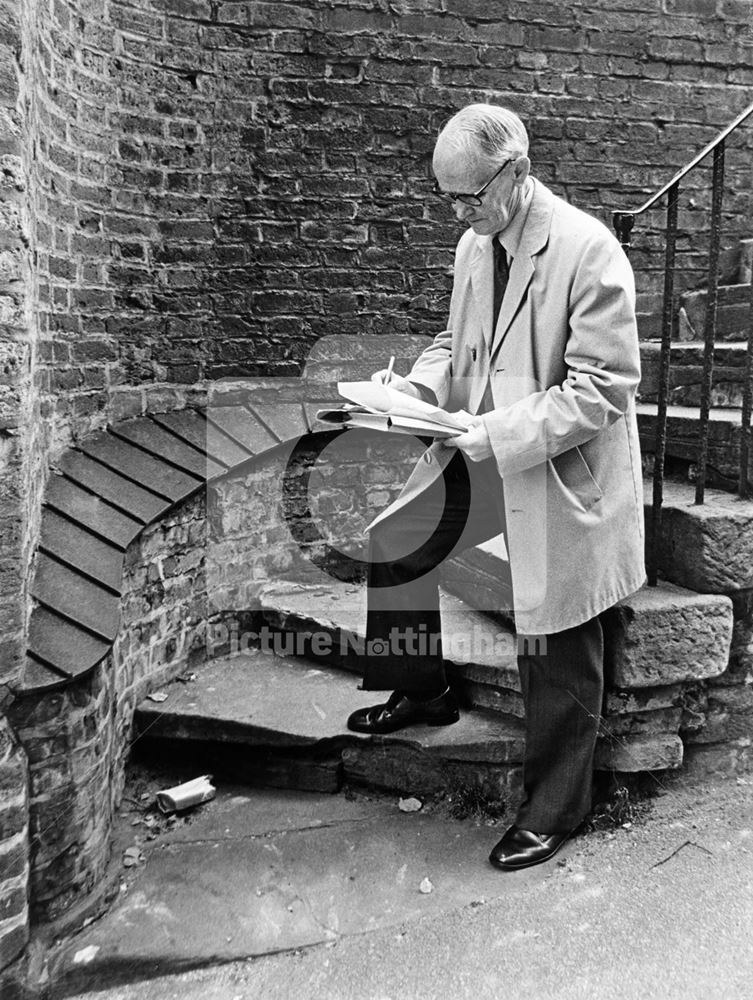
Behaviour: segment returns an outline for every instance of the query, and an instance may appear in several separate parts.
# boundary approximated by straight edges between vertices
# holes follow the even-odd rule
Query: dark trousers
[[[430,699],[448,688],[442,658],[438,586],[440,564],[449,557],[504,531],[504,519],[496,502],[502,487],[492,460],[472,464],[458,451],[440,479],[419,497],[375,527],[370,535],[367,626],[367,664],[363,687],[374,690],[401,690],[415,699]],[[589,810],[594,750],[603,695],[603,635],[598,617],[573,628],[544,636],[538,652],[533,639],[517,658],[526,719],[526,748],[524,764],[524,797],[516,819],[519,826],[542,833],[567,832],[577,825]]]

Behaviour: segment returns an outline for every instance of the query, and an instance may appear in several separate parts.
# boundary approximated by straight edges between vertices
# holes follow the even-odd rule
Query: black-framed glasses
[[[482,196],[497,177],[505,168],[509,163],[513,162],[517,158],[513,157],[505,161],[496,171],[493,175],[479,190],[474,193],[455,192],[445,191],[441,190],[438,182],[435,178],[433,189],[433,193],[443,200],[451,203],[458,201],[473,207],[478,207],[482,205]]]

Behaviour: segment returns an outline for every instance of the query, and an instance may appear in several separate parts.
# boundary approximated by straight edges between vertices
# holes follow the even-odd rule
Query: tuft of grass
[[[503,817],[507,809],[507,802],[493,797],[481,787],[475,786],[457,788],[448,799],[449,812],[453,818],[461,820],[472,818],[478,820],[497,820]]]
[[[652,809],[648,790],[638,779],[624,783],[613,784],[604,799],[596,804],[584,823],[584,832],[605,831],[612,831],[641,821]]]

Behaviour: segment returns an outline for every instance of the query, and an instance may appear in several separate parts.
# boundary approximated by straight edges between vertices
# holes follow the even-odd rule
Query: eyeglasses
[[[443,200],[451,203],[459,201],[470,206],[477,207],[482,205],[482,196],[496,178],[505,168],[509,163],[514,162],[515,158],[510,158],[503,163],[492,176],[479,190],[474,193],[469,193],[442,191],[437,180],[435,180],[433,188],[433,193]]]

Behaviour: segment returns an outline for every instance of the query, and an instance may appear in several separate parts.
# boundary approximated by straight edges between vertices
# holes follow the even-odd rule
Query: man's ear
[[[522,185],[529,175],[531,163],[528,156],[521,156],[515,160],[513,170],[514,182],[518,185]]]

